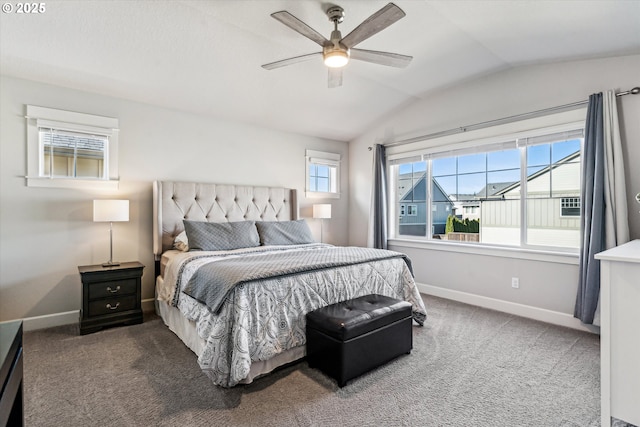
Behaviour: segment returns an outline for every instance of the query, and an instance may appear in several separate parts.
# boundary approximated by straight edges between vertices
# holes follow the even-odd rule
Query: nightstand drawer
[[[89,300],[93,300],[101,298],[114,297],[125,295],[135,294],[137,291],[137,279],[131,277],[131,279],[103,282],[92,283],[88,285],[88,296]]]
[[[124,296],[117,298],[111,298],[89,302],[89,317],[102,315],[119,313],[124,311],[136,309],[136,298],[135,294],[130,296]]]

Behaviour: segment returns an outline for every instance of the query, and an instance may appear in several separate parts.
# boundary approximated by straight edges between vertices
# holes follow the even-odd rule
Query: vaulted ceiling
[[[314,136],[347,141],[357,137],[378,120],[431,92],[508,68],[539,63],[640,53],[640,0],[547,1],[543,0],[498,1],[400,0],[394,2],[407,13],[404,18],[358,45],[359,48],[393,52],[414,56],[408,68],[400,69],[351,60],[345,68],[342,87],[327,88],[327,70],[320,58],[269,71],[261,68],[262,64],[321,50],[319,46],[269,16],[273,12],[286,10],[328,38],[333,28],[324,11],[336,3],[345,9],[345,20],[340,26],[343,36],[389,2],[374,0],[345,0],[335,3],[312,0],[296,1],[245,0],[177,1],[47,0],[44,14],[1,13],[0,18],[0,70],[2,74],[143,102],[198,114]]]

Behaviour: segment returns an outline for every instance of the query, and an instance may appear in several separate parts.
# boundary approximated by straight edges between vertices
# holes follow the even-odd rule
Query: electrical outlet
[[[519,278],[515,277],[512,277],[512,279],[511,284],[512,288],[519,288]]]

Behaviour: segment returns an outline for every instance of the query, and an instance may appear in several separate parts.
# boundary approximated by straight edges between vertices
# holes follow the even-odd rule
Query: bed
[[[412,276],[410,261],[401,253],[363,248],[345,248],[314,242],[306,222],[298,218],[296,190],[287,188],[165,181],[155,181],[153,191],[154,231],[154,255],[156,262],[156,311],[166,324],[198,357],[199,365],[215,384],[225,387],[248,383],[280,366],[302,359],[305,355],[305,314],[317,308],[363,295],[376,293],[408,301],[412,304],[413,317],[418,325],[426,319],[426,311]]]

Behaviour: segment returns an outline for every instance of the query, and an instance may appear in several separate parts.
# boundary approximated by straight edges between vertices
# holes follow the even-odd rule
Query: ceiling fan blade
[[[350,49],[350,58],[382,65],[403,68],[407,67],[413,58],[409,56],[393,53],[377,51],[359,49]]]
[[[324,47],[325,45],[330,43],[327,39],[315,30],[288,12],[286,11],[279,11],[271,14],[272,17],[297,32]]]
[[[342,68],[333,68],[329,67],[328,70],[328,87],[331,88],[342,86],[342,74],[343,76]]]
[[[319,56],[323,56],[321,52],[312,53],[304,55],[290,58],[262,65],[263,68],[270,70],[297,63],[307,61]]]
[[[386,28],[400,19],[405,16],[405,12],[393,3],[389,3],[377,12],[373,14],[341,40],[341,43],[348,48],[352,48],[354,46]]]

